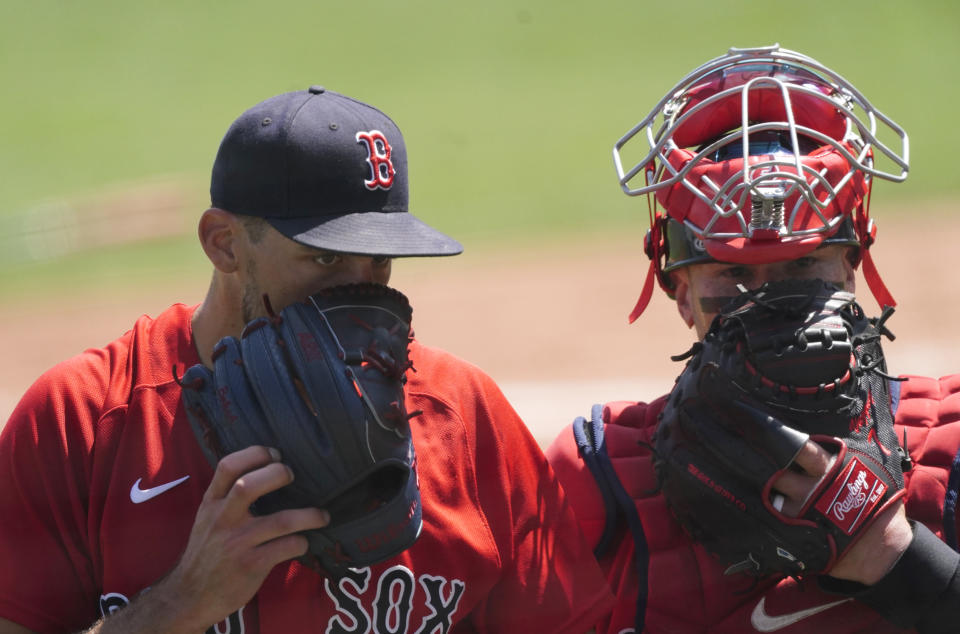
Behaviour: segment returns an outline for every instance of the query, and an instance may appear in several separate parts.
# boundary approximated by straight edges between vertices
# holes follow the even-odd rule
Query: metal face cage
[[[735,48],[693,70],[661,98],[649,113],[614,144],[613,157],[621,189],[630,196],[647,195],[650,225],[643,248],[652,261],[645,285],[629,320],[634,321],[649,303],[654,278],[669,295],[671,291],[667,271],[703,260],[755,264],[794,259],[830,242],[859,245],[866,280],[881,306],[895,305],[867,251],[877,232],[869,213],[869,199],[873,177],[900,183],[908,177],[909,145],[906,131],[872,105],[849,81],[810,57],[775,45],[756,48]]]
[[[704,64],[686,76],[658,102],[651,112],[615,144],[613,155],[621,188],[629,195],[653,194],[652,207],[663,205],[669,217],[685,225],[710,247],[715,240],[742,250],[742,240],[775,241],[783,246],[809,237],[833,233],[848,214],[867,197],[873,176],[899,182],[907,177],[909,145],[905,131],[877,109],[845,79],[808,56],[774,46],[731,50],[727,54]],[[624,168],[624,148],[647,143],[646,154],[629,169]],[[891,160],[895,168],[887,172],[875,167],[875,153]],[[899,141],[899,147],[893,151],[878,138],[882,129]]]

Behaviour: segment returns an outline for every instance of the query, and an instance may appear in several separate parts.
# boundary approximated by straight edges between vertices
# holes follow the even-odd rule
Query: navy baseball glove
[[[744,572],[758,577],[827,572],[882,510],[903,495],[903,469],[910,464],[894,433],[888,382],[880,339],[888,312],[880,319],[868,319],[851,294],[818,280],[769,283],[736,297],[717,315],[704,339],[690,350],[691,357],[670,395],[654,438],[655,464],[661,489],[672,511],[687,532],[727,565],[727,573]],[[788,468],[809,438],[836,455],[831,467],[795,518],[779,512],[770,484]]]
[[[329,510],[332,523],[323,529],[305,532],[310,550],[302,562],[340,577],[348,567],[363,567],[386,559],[413,545],[422,528],[422,512],[409,419],[417,414],[405,412],[404,391],[412,310],[404,294],[378,284],[353,284],[328,289],[268,317],[247,324],[240,338],[224,337],[213,350],[213,371],[200,364],[189,368],[181,379],[182,399],[198,443],[212,466],[225,455],[255,444],[277,448],[295,476],[293,483],[258,499],[251,511],[263,515],[287,508],[317,507]]]

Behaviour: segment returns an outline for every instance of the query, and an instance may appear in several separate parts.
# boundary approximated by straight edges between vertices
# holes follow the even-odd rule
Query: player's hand
[[[859,582],[868,585],[878,582],[893,566],[909,545],[912,538],[912,531],[908,522],[902,500],[898,500],[876,518],[874,522],[829,571],[830,576]],[[808,440],[793,463],[797,467],[796,471],[786,471],[773,484],[773,504],[781,507],[781,512],[790,517],[798,516],[803,506],[831,465],[834,457],[831,453],[816,443]]]
[[[263,516],[253,516],[248,508],[257,499],[292,482],[293,474],[275,450],[255,445],[228,455],[218,463],[213,479],[202,500],[185,551],[172,571],[149,591],[148,595],[175,605],[178,618],[184,621],[183,631],[203,631],[245,605],[255,594],[271,569],[277,564],[305,554],[307,550],[307,539],[299,531],[322,528],[329,523],[329,514],[323,510],[311,508],[286,510]]]

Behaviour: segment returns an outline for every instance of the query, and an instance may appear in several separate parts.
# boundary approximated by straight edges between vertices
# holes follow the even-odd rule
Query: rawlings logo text
[[[418,508],[419,500],[413,500],[410,504],[408,510],[404,519],[387,526],[381,531],[375,534],[361,539],[356,542],[357,546],[361,551],[368,552],[380,547],[388,543],[403,531],[407,527],[414,516]]]
[[[300,332],[297,336],[302,351],[308,361],[319,361],[324,359],[323,353],[318,343],[312,333],[308,332]]]
[[[745,503],[721,485],[712,480],[713,479],[702,472],[693,464],[688,464],[688,472],[710,489],[735,506],[742,511],[746,511],[746,507]]]
[[[855,455],[815,504],[816,509],[848,535],[852,535],[862,522],[870,517],[874,509],[882,499],[887,488],[880,478],[866,467]]]
[[[866,471],[860,471],[854,482],[847,484],[847,496],[835,504],[832,511],[837,518],[842,521],[847,513],[854,509],[859,508],[866,502]]]
[[[237,415],[231,411],[231,402],[229,398],[230,390],[228,386],[223,386],[217,389],[217,396],[225,419],[229,422],[236,422],[238,419]]]

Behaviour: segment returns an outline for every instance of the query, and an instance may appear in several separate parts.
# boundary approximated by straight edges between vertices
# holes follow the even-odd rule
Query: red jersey
[[[862,603],[822,591],[814,579],[754,580],[742,575],[724,577],[724,567],[701,546],[690,539],[671,514],[662,495],[656,492],[657,482],[649,447],[666,396],[649,403],[609,402],[603,412],[605,447],[620,481],[636,507],[648,547],[647,590],[644,631],[651,633],[704,633],[727,634],[757,632],[839,634],[883,634],[902,631]],[[944,498],[952,463],[960,447],[960,374],[939,379],[911,377],[901,384],[895,420],[896,435],[902,439],[905,433],[914,468],[904,474],[907,516],[924,524],[942,539]],[[574,507],[588,542],[597,543],[605,525],[604,504],[593,476],[579,457],[573,435],[569,429],[559,435],[546,453]],[[633,634],[639,588],[635,542],[627,532],[600,562],[617,600],[613,610],[596,625],[598,634]]]
[[[335,582],[293,562],[276,566],[251,602],[211,630],[218,633],[375,632],[583,632],[609,608],[612,596],[543,453],[493,381],[478,369],[446,353],[413,343],[409,354],[415,368],[407,384],[407,410],[425,412],[411,421],[423,507],[424,528],[417,542],[400,555]],[[171,570],[185,547],[197,509],[214,473],[199,449],[184,413],[174,373],[199,362],[190,327],[193,308],[176,304],[155,319],[141,317],[131,331],[102,349],[90,350],[49,370],[26,392],[0,437],[0,616],[39,632],[76,631],[120,607]]]

